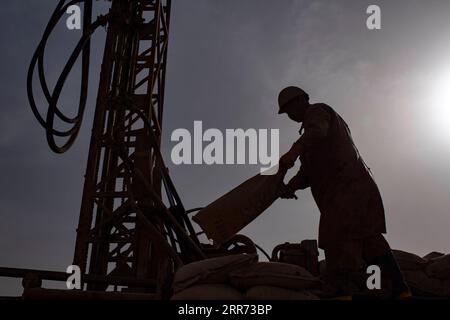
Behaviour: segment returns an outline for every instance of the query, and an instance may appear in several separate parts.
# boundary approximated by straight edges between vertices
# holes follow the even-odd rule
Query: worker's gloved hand
[[[295,163],[295,161],[297,157],[291,153],[289,152],[285,154],[280,158],[279,163],[280,167],[285,169],[289,169],[293,167]]]
[[[280,198],[285,199],[296,199],[297,201],[298,197],[295,194],[295,189],[288,185],[283,185],[282,189],[280,193]]]

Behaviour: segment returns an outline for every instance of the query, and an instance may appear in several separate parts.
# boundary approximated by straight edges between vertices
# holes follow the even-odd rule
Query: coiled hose
[[[107,21],[107,16],[99,16],[95,22],[91,24],[92,16],[92,0],[74,0],[67,2],[67,0],[60,0],[53,13],[46,27],[43,35],[32,57],[27,76],[27,92],[29,103],[34,114],[41,126],[45,129],[47,141],[50,149],[56,153],[63,153],[68,150],[75,140],[80,129],[86,104],[88,88],[89,65],[90,51],[90,40],[91,36],[98,27],[106,25]],[[44,62],[45,51],[48,40],[54,29],[66,12],[69,7],[80,3],[84,3],[83,26],[83,34],[66,63],[58,79],[52,92],[51,93],[45,77]],[[82,55],[82,62],[80,96],[76,116],[71,118],[64,114],[58,106],[58,102],[65,82],[80,54]],[[38,69],[38,76],[41,89],[48,104],[46,116],[42,116],[37,106],[34,94],[33,78],[36,70],[36,65]],[[70,128],[66,130],[59,130],[55,129],[55,116],[64,123],[70,125]],[[56,137],[65,137],[66,141],[62,145],[58,145],[56,141]]]

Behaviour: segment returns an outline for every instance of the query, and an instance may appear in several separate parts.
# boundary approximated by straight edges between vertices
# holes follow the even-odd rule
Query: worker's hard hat
[[[308,96],[308,94],[300,88],[292,86],[291,86],[284,88],[279,94],[278,98],[279,110],[278,114],[281,114],[285,112],[284,108],[287,103],[296,98],[300,96]]]

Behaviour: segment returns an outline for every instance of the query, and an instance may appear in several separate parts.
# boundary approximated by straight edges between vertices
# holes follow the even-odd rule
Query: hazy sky
[[[309,92],[312,102],[327,102],[347,121],[360,152],[373,173],[382,193],[387,217],[388,239],[392,247],[423,255],[431,251],[450,252],[450,77],[450,1],[375,1],[227,0],[173,0],[168,63],[163,148],[172,177],[187,209],[206,205],[259,171],[259,165],[176,166],[170,163],[171,132],[178,128],[192,129],[194,120],[202,120],[204,128],[233,128],[280,129],[280,151],[284,153],[298,136],[299,125],[276,113],[278,92],[286,85],[299,85]],[[0,266],[64,270],[72,261],[86,159],[105,30],[98,30],[93,46],[88,110],[80,136],[73,148],[63,156],[53,154],[46,145],[45,135],[29,109],[25,85],[28,64],[56,1],[33,1],[17,0],[0,3],[1,72],[0,165],[2,172],[0,188]],[[298,192],[299,200],[279,200],[242,232],[270,252],[276,244],[317,238],[319,213],[309,191]],[[49,48],[47,62],[49,77],[54,81],[80,32],[67,30],[62,23]],[[366,9],[371,3],[381,6],[381,30],[371,31],[366,28]],[[75,73],[63,95],[67,110],[74,112],[78,92],[77,81],[79,74]],[[0,294],[21,293],[18,281],[0,278]],[[109,5],[95,3],[100,13]]]

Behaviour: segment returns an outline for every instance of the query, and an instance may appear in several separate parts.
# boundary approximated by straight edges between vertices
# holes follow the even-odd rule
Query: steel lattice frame
[[[256,253],[256,246],[248,237],[237,235],[224,244],[202,244],[190,221],[188,213],[202,209],[197,208],[186,211],[165,166],[160,149],[171,0],[112,0],[110,12],[92,21],[92,0],[59,0],[31,60],[27,76],[27,94],[31,109],[39,123],[45,130],[49,148],[56,153],[65,153],[76,140],[82,121],[87,99],[90,47],[91,36],[101,26],[108,26],[105,45],[86,172],[75,248],[74,263],[80,267],[84,290],[144,291],[143,298],[168,298],[171,292],[170,287],[173,274],[182,264],[210,257],[241,253]],[[48,39],[69,8],[73,4],[84,4],[83,34],[66,63],[54,87],[49,87],[45,71],[44,60]],[[59,99],[67,78],[80,56],[82,64],[80,97],[77,114],[73,117],[63,112],[59,105]],[[67,273],[51,271],[0,267],[0,276],[23,278],[24,291],[40,288],[43,280],[66,281]],[[34,79],[36,75],[47,105],[46,113],[42,114],[34,95]],[[49,297],[57,294],[70,299],[71,294],[41,290],[31,292],[31,297]],[[113,297],[106,292],[94,296],[89,292],[85,297],[109,298]],[[161,187],[164,187],[166,204],[163,200]],[[55,122],[59,123],[69,128],[61,129]],[[80,297],[77,291],[73,298]]]
[[[164,98],[164,85],[170,16],[170,0],[113,0],[110,12],[91,140],[76,242],[74,262],[85,273],[102,276],[114,276],[153,279],[158,283],[164,282],[164,277],[179,264],[194,258],[186,253],[188,247],[195,251],[199,241],[194,237],[192,227],[179,212],[184,210],[166,172],[160,156],[160,145]],[[164,182],[171,209],[166,208],[161,199],[162,182]],[[106,290],[108,285],[92,284],[88,288],[96,290]],[[186,226],[192,236],[187,236]]]

